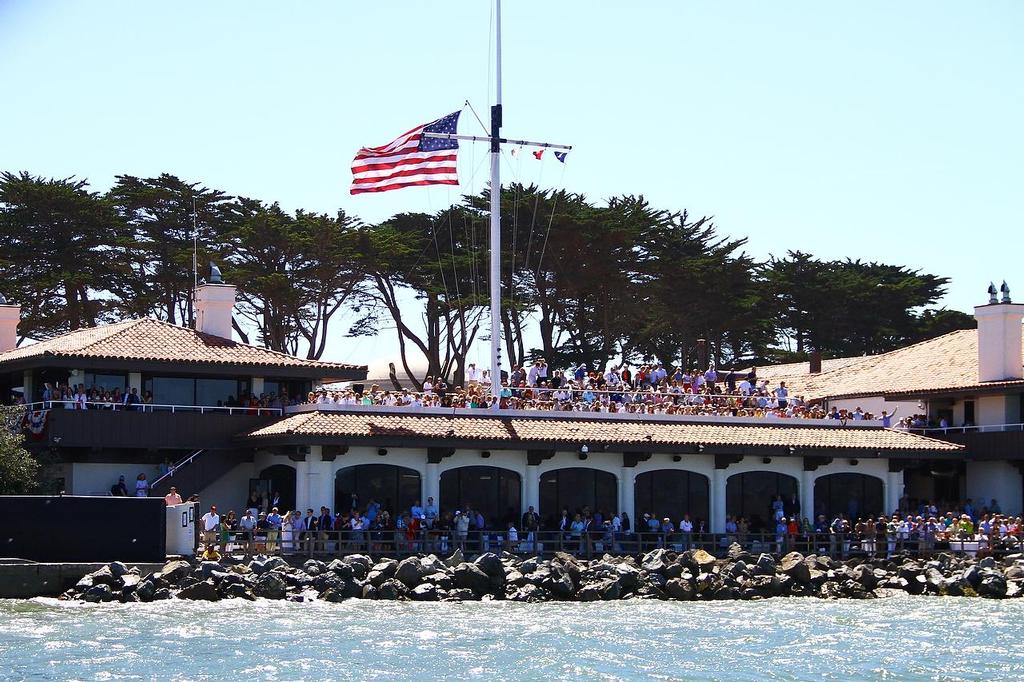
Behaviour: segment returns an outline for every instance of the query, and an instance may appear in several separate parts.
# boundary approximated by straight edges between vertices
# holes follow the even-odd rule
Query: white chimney
[[[17,346],[17,329],[20,319],[21,309],[20,305],[14,304],[9,304],[0,295],[0,353],[15,349]]]
[[[223,283],[219,269],[212,262],[209,282],[201,285],[195,291],[196,323],[196,329],[202,332],[228,339],[232,338],[232,316],[236,295],[236,287]]]
[[[1022,350],[1022,321],[1024,321],[1024,304],[1014,304],[1010,301],[1008,288],[1004,282],[1002,286],[1002,299],[998,303],[994,284],[989,287],[989,304],[975,307],[975,315],[978,325],[978,382],[995,381],[1024,378]]]

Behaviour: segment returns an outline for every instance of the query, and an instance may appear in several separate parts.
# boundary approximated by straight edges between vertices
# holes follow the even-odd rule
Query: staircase
[[[241,463],[252,460],[252,452],[248,450],[197,450],[175,464],[170,472],[156,479],[151,485],[150,496],[164,497],[168,492],[171,486],[175,486],[184,500],[203,489]]]

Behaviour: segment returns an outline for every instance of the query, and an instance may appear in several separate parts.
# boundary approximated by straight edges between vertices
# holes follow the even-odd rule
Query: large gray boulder
[[[371,573],[376,572],[383,576],[383,580],[394,577],[399,564],[398,560],[390,558],[385,558],[380,560],[371,567]]]
[[[290,567],[283,558],[276,556],[253,560],[250,564],[250,568],[255,575],[262,575],[275,570],[284,570]]]
[[[114,600],[114,594],[109,585],[105,584],[99,584],[91,587],[84,593],[82,597],[84,601],[92,603],[107,602]]]
[[[665,592],[673,599],[684,601],[689,601],[693,599],[695,595],[695,591],[689,581],[677,578],[668,580],[665,584]]]
[[[643,558],[641,562],[641,567],[648,572],[663,574],[670,562],[667,557],[666,549],[660,548],[647,553]]]
[[[463,562],[453,569],[453,579],[454,583],[457,588],[469,589],[478,595],[483,595],[491,591],[491,578],[477,565]]]
[[[314,577],[321,574],[327,570],[327,566],[324,562],[310,558],[303,565],[303,570],[309,575]]]
[[[414,587],[419,584],[421,577],[422,567],[418,559],[414,557],[409,557],[398,563],[393,577],[398,580],[410,588]]]
[[[418,585],[410,591],[409,595],[412,600],[419,601],[438,601],[438,591],[435,585],[428,583],[424,583],[419,585]]]
[[[283,599],[287,593],[287,585],[282,576],[275,572],[266,572],[257,579],[253,588],[253,591],[256,596],[268,599]]]
[[[177,595],[178,599],[208,601],[218,601],[220,597],[214,584],[210,581],[205,580],[196,583],[179,591]]]
[[[809,583],[811,579],[810,568],[800,553],[792,552],[783,557],[778,567],[783,573],[799,583],[804,584]]]
[[[212,577],[215,572],[221,573],[225,571],[225,569],[220,563],[212,561],[203,561],[200,565],[200,573],[202,578],[204,579]]]
[[[983,576],[977,587],[977,592],[981,597],[998,598],[1002,598],[1007,595],[1008,587],[1006,579],[998,570],[992,569],[986,569],[982,571]]]
[[[377,588],[377,598],[383,600],[396,600],[402,598],[407,591],[405,584],[393,578],[387,580]]]
[[[491,578],[500,578],[504,583],[505,573],[505,568],[500,559],[496,554],[488,552],[480,555],[473,563]]]
[[[181,560],[174,560],[165,564],[163,568],[160,570],[161,578],[169,584],[177,584],[191,572],[192,568],[188,561]]]
[[[762,576],[767,575],[774,575],[776,571],[776,559],[770,554],[766,553],[762,553],[758,558],[754,567],[754,575],[758,575]]]

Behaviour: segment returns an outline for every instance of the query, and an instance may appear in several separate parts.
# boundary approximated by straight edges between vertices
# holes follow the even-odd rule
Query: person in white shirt
[[[788,395],[788,391],[783,380],[778,387],[773,392],[780,408],[785,408],[787,404]]]
[[[744,379],[738,386],[739,391],[741,395],[746,396],[750,396],[753,390],[753,387],[748,379]]]
[[[508,551],[514,552],[518,550],[518,545],[519,541],[518,536],[518,532],[513,522],[509,521],[506,533],[506,539]]]
[[[201,517],[203,542],[206,547],[216,547],[217,532],[220,526],[220,517],[217,512],[217,508],[215,505],[210,507],[210,511]]]
[[[690,548],[691,535],[693,531],[693,523],[688,514],[684,514],[683,518],[679,524],[679,530],[682,534],[682,547],[684,551]]]
[[[475,363],[470,363],[466,371],[466,377],[467,385],[472,386],[479,384],[481,376],[480,372]]]
[[[527,384],[530,386],[535,386],[540,375],[540,361],[535,361],[527,373]]]
[[[145,473],[141,473],[137,476],[135,497],[147,497],[149,492],[150,484],[146,477]]]

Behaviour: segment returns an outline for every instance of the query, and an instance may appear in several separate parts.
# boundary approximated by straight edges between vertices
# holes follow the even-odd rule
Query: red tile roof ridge
[[[85,327],[27,345],[23,345],[0,354],[0,362],[38,356],[72,357],[85,356],[104,358],[128,358],[128,354],[107,352],[102,346],[136,328],[149,327],[175,335],[179,340],[192,335],[210,349],[243,349],[257,353],[259,358],[238,359],[239,364],[258,365],[292,364],[327,369],[365,370],[366,366],[306,359],[273,350],[210,334],[188,327],[149,317],[127,319],[92,327]],[[179,360],[165,358],[164,361],[204,361],[200,358],[183,358]],[[232,360],[214,358],[205,360],[230,365]]]

